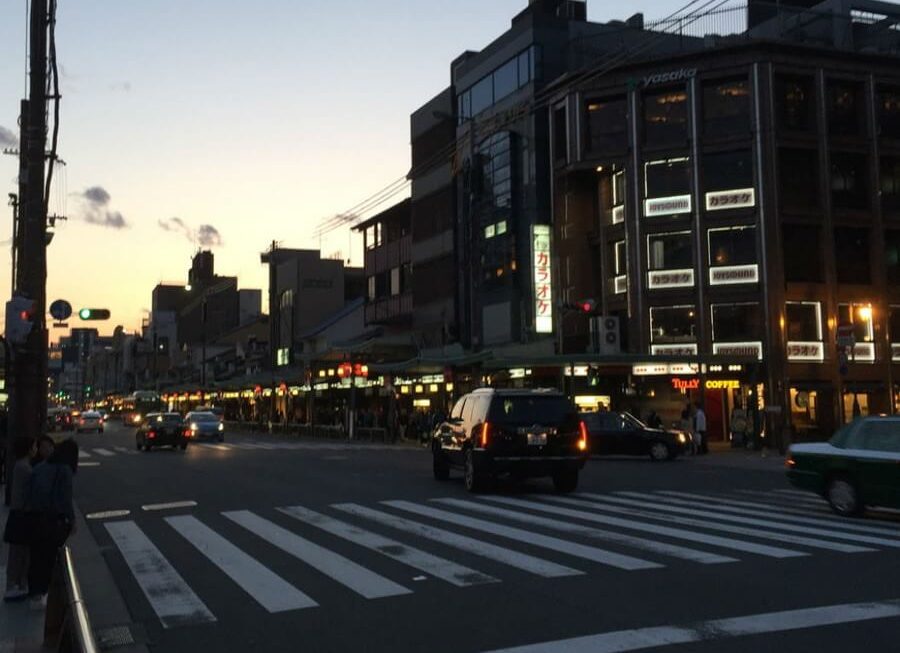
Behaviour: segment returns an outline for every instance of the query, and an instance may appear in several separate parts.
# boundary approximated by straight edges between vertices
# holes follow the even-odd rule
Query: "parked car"
[[[520,390],[478,389],[458,400],[448,419],[436,428],[432,437],[433,470],[436,480],[447,480],[452,468],[463,469],[466,489],[471,492],[481,491],[493,477],[504,474],[520,477],[551,476],[556,489],[561,492],[571,492],[577,487],[579,473],[588,458],[587,430],[572,403],[561,393],[550,390]]]
[[[162,446],[180,447],[184,451],[192,437],[190,431],[186,428],[183,418],[177,413],[149,413],[136,431],[136,445],[138,450],[150,451],[154,448]]]
[[[623,455],[648,456],[655,461],[672,460],[685,450],[690,443],[689,435],[681,431],[667,430],[650,427],[628,412],[593,412],[579,415],[587,426],[591,454],[596,456],[611,455]]]
[[[185,417],[185,427],[191,431],[191,437],[197,439],[201,438],[210,439],[215,439],[220,442],[224,441],[224,424],[214,413],[205,411],[191,411]]]
[[[796,487],[816,493],[825,498],[836,513],[845,516],[859,515],[868,505],[900,509],[900,417],[872,416],[857,419],[839,428],[828,442],[795,444],[790,446],[785,462],[789,481]]]
[[[93,411],[84,411],[77,417],[76,430],[77,433],[92,431],[96,430],[97,433],[102,433],[104,429],[102,417],[99,412]]]
[[[62,407],[56,407],[48,410],[48,431],[61,431],[72,430],[74,427],[74,420],[70,409]]]

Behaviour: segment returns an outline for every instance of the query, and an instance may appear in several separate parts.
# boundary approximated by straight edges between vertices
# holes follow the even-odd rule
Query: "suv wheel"
[[[826,490],[826,498],[833,511],[842,516],[854,516],[860,514],[863,508],[856,487],[847,476],[836,476],[831,478],[828,482]]]
[[[482,491],[484,487],[484,480],[483,475],[479,473],[475,461],[474,452],[471,448],[466,451],[464,469],[464,482],[466,490],[473,493]]]
[[[446,460],[444,460],[438,451],[433,451],[433,470],[434,478],[439,481],[445,481],[449,479],[450,473],[449,465]]]
[[[577,488],[579,473],[577,469],[565,470],[559,471],[553,474],[553,484],[557,492],[564,493],[568,493],[572,492]]]
[[[671,456],[668,445],[661,441],[654,441],[650,448],[650,456],[652,461],[663,461],[669,459]]]

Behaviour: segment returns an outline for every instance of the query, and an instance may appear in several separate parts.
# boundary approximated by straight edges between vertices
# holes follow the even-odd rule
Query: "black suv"
[[[432,438],[433,466],[435,479],[447,480],[451,468],[463,468],[466,489],[472,492],[480,491],[492,477],[507,473],[517,477],[552,476],[555,488],[561,492],[572,492],[577,486],[579,473],[588,458],[587,431],[572,403],[561,393],[549,390],[519,390],[479,389],[460,398],[452,410],[450,418],[436,429]]]

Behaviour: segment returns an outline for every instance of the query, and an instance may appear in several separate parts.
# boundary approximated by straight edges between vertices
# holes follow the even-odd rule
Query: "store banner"
[[[535,318],[535,333],[553,333],[553,296],[551,258],[551,234],[549,225],[532,225],[532,248]]]

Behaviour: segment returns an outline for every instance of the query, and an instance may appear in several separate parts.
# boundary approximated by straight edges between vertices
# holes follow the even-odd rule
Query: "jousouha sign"
[[[697,68],[683,68],[677,70],[651,74],[643,77],[642,81],[645,87],[664,83],[682,81],[694,78],[697,73]]]

